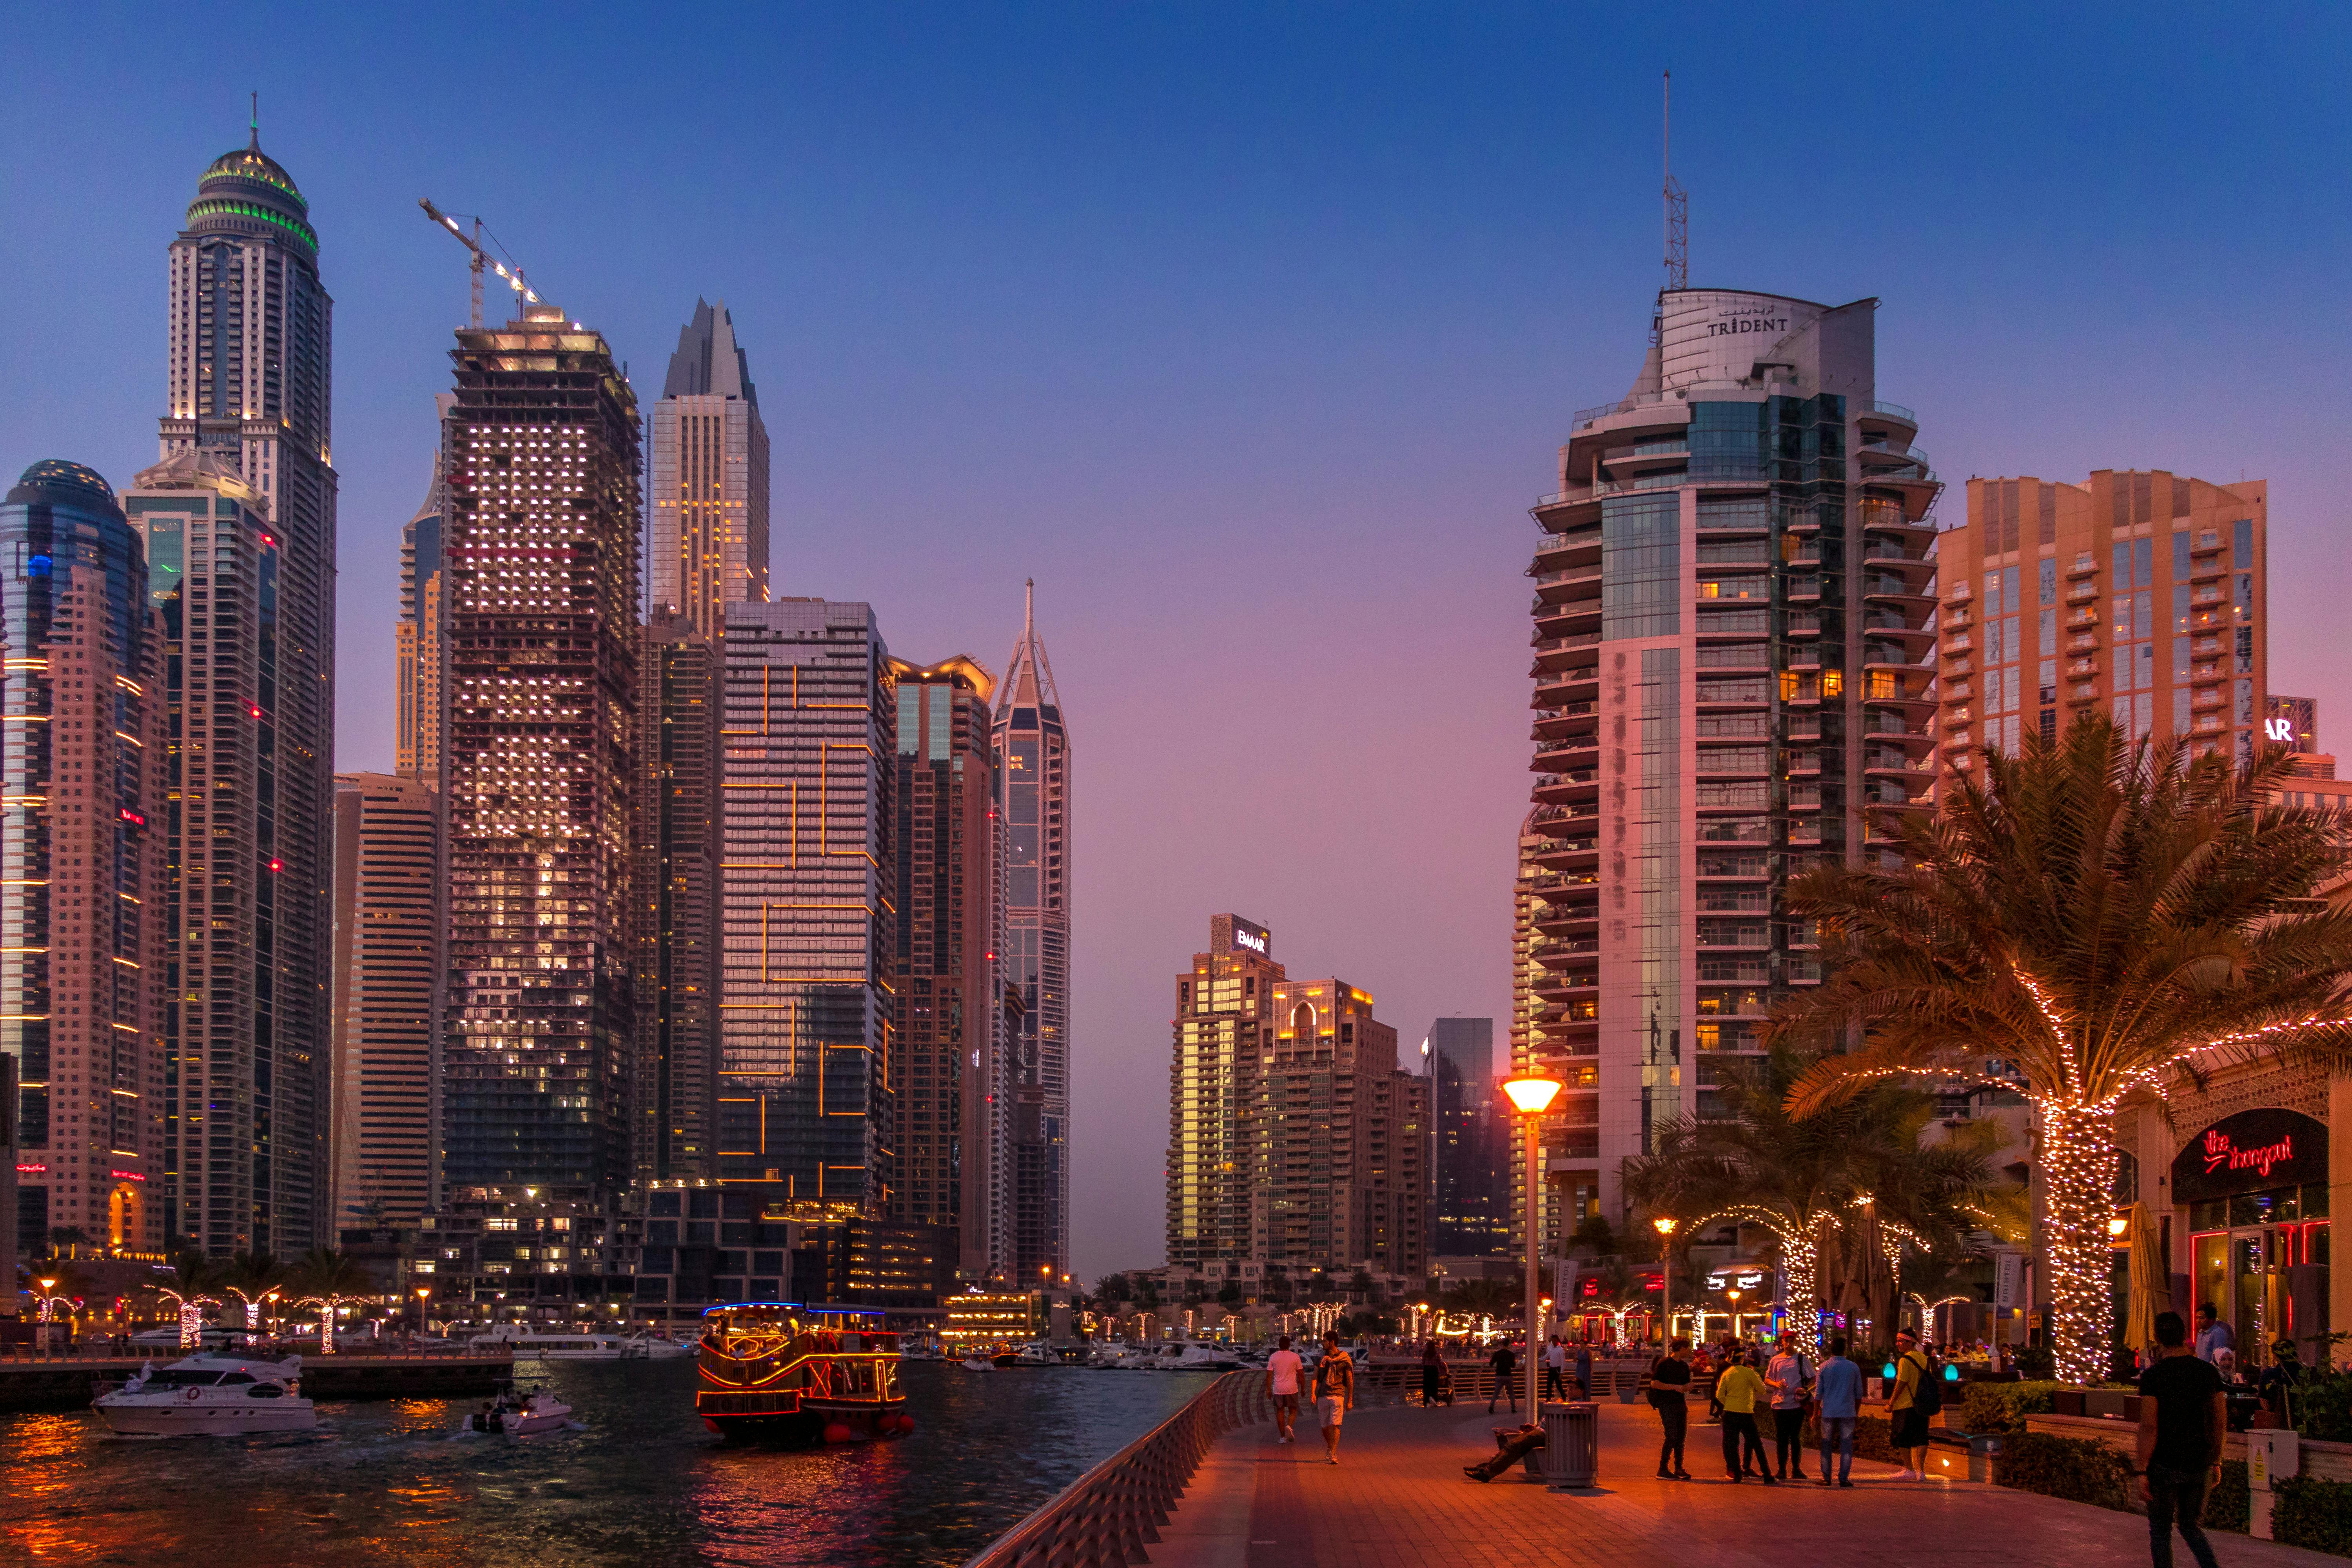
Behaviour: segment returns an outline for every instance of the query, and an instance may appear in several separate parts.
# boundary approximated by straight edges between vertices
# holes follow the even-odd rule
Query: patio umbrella
[[[2145,1204],[2135,1202],[2127,1213],[2129,1284],[2125,1341],[2144,1361],[2153,1359],[2156,1352],[2155,1318],[2168,1304],[2169,1279],[2157,1226]]]

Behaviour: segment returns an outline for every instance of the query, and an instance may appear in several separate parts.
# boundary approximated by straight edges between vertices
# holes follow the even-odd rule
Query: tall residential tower
[[[1071,753],[1068,734],[1046,653],[1034,630],[1033,582],[1024,606],[1024,626],[998,692],[992,732],[1005,794],[1004,940],[999,965],[1006,985],[1018,989],[1021,1006],[1012,1053],[1013,1279],[1017,1281],[1055,1280],[1068,1270],[1068,994],[1070,944]]]
[[[456,397],[442,431],[448,487],[444,559],[449,639],[445,759],[449,907],[443,1054],[443,1175],[453,1203],[464,1189],[533,1190],[541,1199],[608,1202],[627,1182],[631,1153],[625,1113],[635,1027],[632,985],[631,812],[637,692],[640,428],[635,395],[603,337],[545,305],[529,305],[521,321],[457,332]]]
[[[160,457],[184,479],[195,460],[249,487],[252,497],[221,497],[247,521],[215,532],[209,563],[190,536],[184,649],[174,657],[187,760],[221,749],[219,791],[182,796],[175,833],[184,887],[231,921],[234,929],[189,918],[182,931],[204,934],[204,952],[182,945],[173,1071],[171,1241],[220,1257],[242,1249],[293,1254],[328,1239],[327,1136],[337,476],[331,463],[331,301],[322,288],[306,202],[284,169],[258,148],[257,131],[247,148],[226,153],[206,169],[169,255],[168,410],[160,422]],[[245,596],[234,622],[213,599]],[[223,535],[238,558],[232,571],[218,557]]]
[[[1888,845],[1892,814],[1926,809],[1933,738],[1934,477],[1913,442],[1916,417],[1875,394],[1873,299],[1835,308],[1751,291],[1672,289],[1660,293],[1649,358],[1624,399],[1578,414],[1558,465],[1559,489],[1532,509],[1542,531],[1533,563],[1535,807],[1522,834],[1517,894],[1527,913],[1528,961],[1515,972],[1515,1067],[1542,1066],[1569,1084],[1543,1136],[1555,1237],[1595,1214],[1623,1221],[1619,1170],[1670,1117],[1712,1114],[1725,1075],[1754,1068],[1765,1010],[1779,994],[1820,980],[1814,932],[1785,910],[1788,877],[1820,861],[1854,861]]]
[[[703,637],[719,636],[729,603],[766,601],[769,595],[770,448],[746,358],[737,342],[724,300],[714,307],[699,300],[670,360],[662,396],[653,408],[650,569],[652,606],[681,614]]]
[[[92,1242],[157,1255],[164,1249],[166,918],[166,805],[163,655],[142,546],[103,479],[81,465],[52,459],[32,465],[0,503],[0,637],[8,650],[0,691],[7,743],[0,754],[0,1051],[14,1061],[17,1100],[4,1118],[15,1127],[16,1228],[24,1257],[42,1256],[54,1228],[78,1228]]]

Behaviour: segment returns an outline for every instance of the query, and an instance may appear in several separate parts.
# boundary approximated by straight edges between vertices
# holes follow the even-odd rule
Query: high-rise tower
[[[402,531],[399,611],[395,629],[395,770],[438,791],[441,782],[442,743],[446,722],[446,679],[447,662],[447,584],[443,573],[448,498],[446,456],[437,453],[424,500]],[[436,427],[446,420],[456,396],[446,393],[436,395]]]
[[[414,776],[363,773],[337,775],[335,849],[333,1222],[337,1230],[412,1224],[438,1200],[433,1189],[438,998],[444,976],[440,800],[436,791]]]
[[[633,1050],[631,821],[638,651],[639,423],[635,395],[602,336],[536,304],[518,321],[456,333],[456,398],[442,432],[448,482],[445,567],[449,642],[445,752],[449,920],[443,1055],[444,1179],[454,1203],[462,1189],[535,1189],[540,1197],[602,1203],[626,1183],[630,1148],[625,1111]]]
[[[769,595],[770,446],[745,354],[736,343],[728,308],[698,300],[668,365],[663,394],[653,411],[650,573],[652,606],[678,612],[703,637],[719,636],[729,603],[766,601]]]
[[[894,872],[897,1036],[895,1098],[899,1172],[892,1217],[914,1225],[954,1227],[960,1239],[957,1270],[965,1279],[984,1280],[1008,1267],[997,1199],[1004,1187],[1000,1111],[1004,1097],[996,984],[998,842],[1001,822],[988,704],[993,679],[975,660],[962,656],[926,667],[896,660],[897,851]]]
[[[0,503],[0,637],[8,651],[0,693],[7,742],[0,758],[0,1053],[13,1058],[18,1089],[4,1118],[13,1125],[17,1209],[6,1216],[28,1258],[42,1254],[55,1227],[79,1228],[93,1242],[153,1253],[163,1247],[165,919],[166,795],[162,638],[148,597],[147,555],[104,479],[79,464],[52,460],[33,464]]]
[[[222,658],[257,659],[267,672],[185,654],[178,667],[184,697],[214,724],[232,721],[217,694],[251,687],[256,707],[230,744],[252,747],[252,798],[183,800],[181,861],[203,866],[210,900],[235,905],[243,935],[232,952],[205,927],[205,982],[230,987],[191,1004],[192,984],[179,987],[175,1202],[168,1210],[172,1241],[215,1254],[252,1248],[290,1254],[328,1239],[326,1160],[337,484],[331,438],[331,301],[321,286],[306,202],[284,169],[258,148],[257,130],[247,148],[226,153],[207,167],[169,254],[168,411],[160,422],[160,456],[167,461],[197,457],[250,488],[260,504],[222,499],[267,521],[268,542],[237,567],[271,579],[241,627],[212,616],[207,643]],[[190,546],[187,632],[211,593]],[[222,1105],[239,1124],[231,1131],[195,1122]],[[236,837],[245,820],[263,839]]]
[[[1013,1047],[1013,1278],[1016,1283],[1056,1279],[1069,1269],[1067,1221],[1068,1058],[1067,1024],[1070,928],[1071,758],[1069,740],[1049,660],[1034,627],[1034,581],[1024,602],[1024,626],[996,695],[992,736],[1004,791],[1004,941],[999,966],[1005,984],[1020,991],[1020,1021]]]
[[[1523,834],[1517,893],[1528,913],[1528,961],[1515,971],[1514,1067],[1541,1066],[1568,1083],[1544,1133],[1556,1238],[1594,1214],[1622,1221],[1619,1170],[1671,1116],[1712,1114],[1725,1075],[1753,1069],[1765,1008],[1780,993],[1820,981],[1814,931],[1785,912],[1787,878],[1821,860],[1853,862],[1892,847],[1891,815],[1927,808],[1935,667],[1930,508],[1940,487],[1916,449],[1914,414],[1875,398],[1873,300],[1833,308],[1769,294],[1675,288],[1659,295],[1654,345],[1626,398],[1580,413],[1559,457],[1559,491],[1532,509],[1543,533],[1534,559],[1535,809]]]
[[[1190,969],[1177,976],[1171,1078],[1171,1123],[1167,1166],[1166,1259],[1171,1266],[1199,1268],[1255,1258],[1261,1064],[1271,1058],[1275,1027],[1274,995],[1286,970],[1270,957],[1271,935],[1267,929],[1231,913],[1212,917],[1210,950],[1194,954]]]
[[[764,1184],[766,1197],[811,1214],[886,1219],[896,1178],[892,1006],[895,675],[869,605],[796,598],[729,605],[725,633],[722,1046],[718,1155],[721,1181]]]
[[[2266,481],[2217,484],[2168,472],[2101,470],[2076,485],[2027,478],[1969,480],[1967,522],[1940,535],[1943,767],[1963,772],[1979,766],[1983,746],[2014,753],[2025,733],[2056,737],[2076,712],[2105,710],[2130,737],[2185,737],[2194,755],[2218,751],[2241,761],[2266,743]]]

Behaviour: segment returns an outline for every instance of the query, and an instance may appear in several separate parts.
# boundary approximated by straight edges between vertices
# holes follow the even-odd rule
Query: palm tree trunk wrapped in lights
[[[2116,1206],[2115,1113],[2127,1100],[2200,1092],[2210,1071],[2232,1064],[2352,1063],[2352,912],[2314,897],[2343,872],[2348,825],[2334,811],[2277,804],[2290,760],[2276,747],[2234,768],[2222,757],[2191,760],[2182,742],[2133,743],[2106,715],[2091,712],[2054,742],[2030,733],[2020,754],[1983,753],[1981,769],[1956,779],[1935,818],[1898,818],[1886,825],[1903,847],[1869,863],[1820,868],[1790,884],[1790,913],[1820,921],[1829,981],[1781,1002],[1768,1033],[1774,1039],[1835,1046],[1861,1029],[1858,1049],[1822,1055],[1786,1096],[1792,1115],[1817,1116],[1884,1080],[2007,1081],[2035,1109],[2055,1362],[2061,1376],[2084,1382],[2105,1370],[2110,1218]]]

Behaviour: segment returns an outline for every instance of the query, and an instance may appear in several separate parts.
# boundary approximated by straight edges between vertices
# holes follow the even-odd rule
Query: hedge
[[[2051,1382],[2012,1382],[1976,1381],[1963,1384],[1957,1426],[1969,1434],[2020,1433],[2025,1432],[2027,1415],[2052,1413],[2053,1391],[2073,1385]],[[1955,1413],[1947,1412],[1947,1425],[1955,1424]]]
[[[1995,1472],[1998,1483],[2004,1487],[2127,1512],[2130,1506],[2130,1459],[2103,1442],[2026,1432],[2005,1436]]]
[[[2283,1542],[2338,1555],[2352,1556],[2352,1485],[2300,1477],[2273,1481],[2273,1537]]]
[[[2202,1523],[2206,1529],[2240,1533],[2247,1533],[2250,1526],[2250,1482],[2245,1461],[2225,1461],[2221,1464],[2220,1482],[2209,1494],[2204,1507]]]

